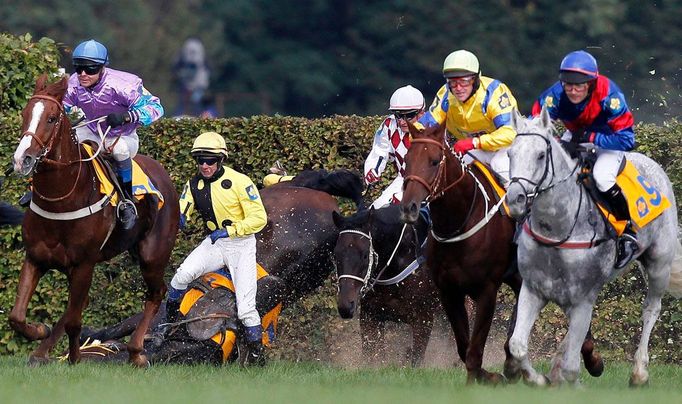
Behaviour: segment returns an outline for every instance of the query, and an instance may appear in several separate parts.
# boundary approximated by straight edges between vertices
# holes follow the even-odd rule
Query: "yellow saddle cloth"
[[[636,231],[642,228],[664,212],[671,204],[667,197],[659,191],[642,176],[634,165],[630,161],[626,161],[625,169],[616,177],[616,182],[620,187],[627,201],[633,228]],[[627,220],[618,220],[606,207],[599,203],[597,204],[602,213],[612,225],[619,236],[622,234],[627,224]]]
[[[155,195],[158,199],[158,210],[164,205],[164,197],[153,184],[150,179],[138,164],[133,159],[133,170],[132,179],[133,195],[137,200],[141,200],[146,194]],[[112,195],[110,202],[114,207],[118,202],[119,196],[114,190],[114,185],[105,173],[105,171],[98,160],[92,160],[93,165],[100,183],[100,192],[105,195]],[[94,152],[91,146],[87,144],[82,145],[90,158]]]
[[[261,322],[263,331],[262,336],[262,344],[268,347],[276,334],[279,315],[284,305],[280,302],[265,314],[261,316]],[[221,345],[223,356],[222,361],[226,362],[233,352],[236,341],[236,335],[234,331],[228,329],[213,336],[211,340]],[[225,274],[218,272],[210,272],[202,276],[203,280],[212,288],[223,287],[233,292],[236,290],[231,279]],[[191,308],[205,293],[199,289],[191,288],[183,297],[179,311],[184,315],[188,313]],[[267,271],[259,264],[257,264],[257,281],[268,275]]]
[[[498,200],[506,195],[506,191],[502,185],[499,182],[496,176],[492,171],[490,167],[483,163],[477,160],[473,160],[473,164],[480,169],[497,194]],[[510,216],[508,205],[507,205],[506,200],[502,205],[507,215]]]

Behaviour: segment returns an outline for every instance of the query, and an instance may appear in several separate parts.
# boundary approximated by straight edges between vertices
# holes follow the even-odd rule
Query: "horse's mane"
[[[374,210],[365,210],[357,212],[354,214],[345,218],[341,230],[362,228],[369,220],[370,213],[372,214],[373,220],[384,225],[389,226],[402,225],[399,214],[400,206],[395,204],[394,204]]]

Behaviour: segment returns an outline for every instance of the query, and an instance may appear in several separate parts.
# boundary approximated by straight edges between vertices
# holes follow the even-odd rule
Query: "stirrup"
[[[125,230],[129,230],[134,226],[138,213],[134,202],[128,199],[121,199],[117,206],[116,210],[116,214],[117,218],[121,223]],[[126,216],[125,211],[131,212],[132,207],[132,216],[129,212]]]
[[[617,252],[616,261],[614,265],[614,269],[621,269],[628,265],[633,259],[636,254],[639,250],[639,245],[635,236],[631,234],[626,232],[617,240]]]
[[[283,166],[280,162],[279,160],[276,160],[272,167],[270,167],[269,172],[273,174],[284,176],[288,175],[287,174],[287,173]]]

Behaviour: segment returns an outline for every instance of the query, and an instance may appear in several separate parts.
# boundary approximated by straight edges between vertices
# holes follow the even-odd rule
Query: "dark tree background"
[[[443,81],[440,71],[444,57],[453,50],[465,48],[479,55],[483,73],[506,82],[517,97],[522,111],[527,113],[535,97],[555,80],[562,56],[575,49],[585,49],[597,56],[601,72],[613,78],[622,88],[638,120],[658,123],[679,116],[682,106],[680,83],[682,0],[530,0],[453,1],[399,0],[392,1],[316,0],[280,1],[248,0],[152,0],[146,1],[58,0],[42,1],[4,0],[0,6],[0,31],[18,34],[30,33],[36,39],[45,35],[64,45],[63,65],[70,71],[70,51],[79,41],[95,37],[109,47],[113,67],[131,71],[142,76],[147,87],[160,97],[170,112],[177,101],[171,70],[173,59],[187,37],[200,37],[206,48],[211,71],[211,86],[224,116],[248,116],[256,114],[278,114],[313,117],[343,114],[371,115],[384,113],[392,90],[409,83],[421,89],[429,102]]]

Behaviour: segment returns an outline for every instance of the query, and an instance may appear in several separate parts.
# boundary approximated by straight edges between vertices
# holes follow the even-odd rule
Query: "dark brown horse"
[[[355,201],[360,201],[363,185],[362,180],[357,174],[344,170],[329,172],[321,170],[303,172],[292,181],[281,183],[259,191],[268,215],[268,222],[265,228],[257,234],[257,261],[270,273],[283,281],[285,288],[283,300],[286,305],[312,292],[321,286],[334,268],[333,251],[339,233],[332,219],[332,213],[339,211],[338,201],[333,195],[348,198]],[[142,316],[138,314],[114,325],[100,330],[87,330],[84,336],[103,341],[120,339],[130,334],[138,324]],[[165,319],[165,304],[150,325],[150,331]],[[257,296],[257,304],[262,295],[259,289]]]
[[[16,300],[9,317],[10,327],[31,340],[44,340],[28,359],[33,363],[47,362],[50,351],[65,331],[69,339],[69,359],[72,364],[79,361],[79,336],[82,324],[82,312],[87,305],[94,265],[128,250],[138,260],[147,291],[143,317],[128,344],[129,361],[139,366],[147,365],[147,359],[141,354],[143,338],[150,321],[158,309],[166,288],[162,277],[176,239],[179,217],[178,196],[169,176],[160,164],[148,157],[138,154],[134,159],[149,176],[153,184],[165,199],[162,209],[157,209],[158,198],[147,196],[136,204],[139,218],[132,230],[124,231],[117,223],[115,208],[103,199],[93,165],[83,161],[85,153],[76,140],[61,102],[67,89],[67,77],[54,84],[47,84],[47,78],[44,74],[37,80],[34,94],[23,111],[22,139],[14,156],[15,171],[23,175],[33,174],[33,206],[26,213],[23,225],[23,238],[26,254],[21,271]],[[26,321],[27,306],[41,277],[50,269],[57,269],[67,276],[69,284],[69,296],[66,311],[51,331],[45,324],[33,324]]]
[[[504,281],[518,297],[522,281],[516,267],[516,247],[513,242],[515,223],[511,218],[501,213],[493,188],[479,168],[472,165],[466,166],[445,142],[443,127],[435,126],[420,132],[411,126],[412,144],[406,156],[405,189],[402,202],[402,217],[407,222],[414,222],[418,219],[420,203],[429,202],[432,220],[432,230],[427,241],[426,253],[427,261],[457,342],[457,351],[467,370],[467,382],[499,383],[504,380],[501,374],[487,372],[482,367],[483,352],[495,309],[497,292]],[[592,375],[602,374],[603,364],[598,353],[593,350],[592,336],[589,332],[582,348],[585,365]],[[516,314],[516,304],[508,328],[505,346],[505,375],[517,375],[512,371],[513,359],[509,350],[509,339],[512,335]],[[473,300],[476,309],[474,325],[471,334],[464,302],[467,295]]]
[[[385,354],[384,330],[386,321],[403,322],[412,328],[412,347],[409,356],[412,367],[422,364],[432,329],[434,314],[440,307],[437,290],[431,279],[430,273],[423,263],[421,247],[427,235],[429,223],[427,217],[421,217],[414,226],[403,224],[400,220],[400,208],[396,204],[378,209],[365,210],[348,217],[334,214],[334,220],[340,232],[335,249],[335,258],[338,279],[337,307],[341,318],[352,318],[356,309],[361,305],[360,326],[363,355],[367,358],[383,358]]]

